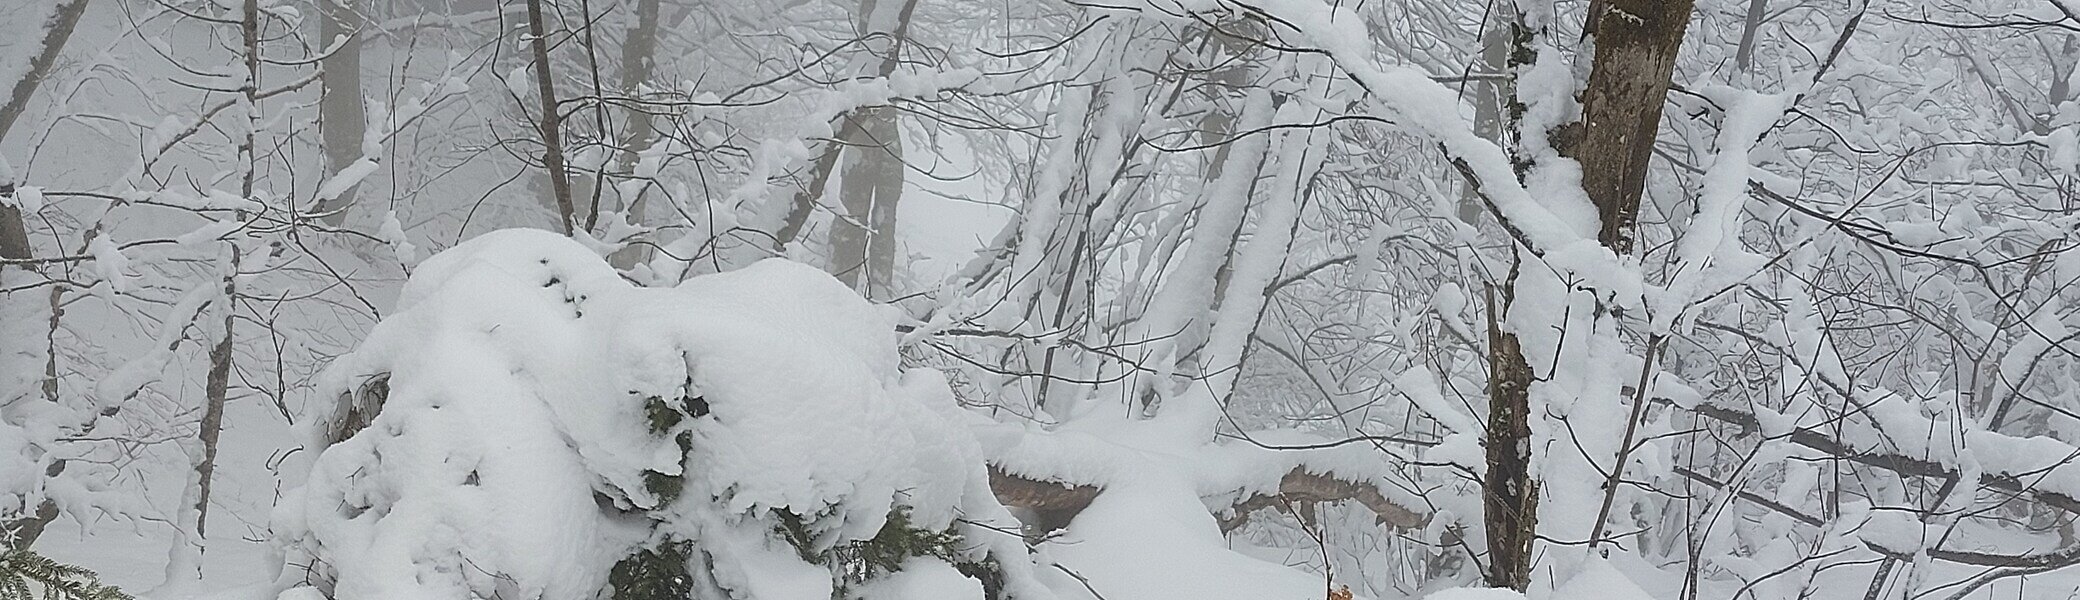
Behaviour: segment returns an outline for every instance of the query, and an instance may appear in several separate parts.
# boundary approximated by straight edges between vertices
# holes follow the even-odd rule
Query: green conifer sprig
[[[101,584],[93,571],[80,567],[60,563],[26,549],[0,551],[0,600],[134,600],[116,587]]]

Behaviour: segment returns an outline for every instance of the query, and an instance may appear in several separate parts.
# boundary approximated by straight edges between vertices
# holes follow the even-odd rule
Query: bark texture
[[[1632,235],[1672,71],[1692,10],[1692,0],[1593,0],[1584,23],[1585,42],[1594,45],[1590,72],[1582,97],[1582,120],[1552,134],[1559,152],[1580,162],[1583,188],[1600,216],[1598,241],[1619,255],[1632,253],[1634,242]],[[1531,471],[1530,390],[1534,375],[1523,354],[1520,339],[1492,319],[1514,305],[1518,272],[1514,268],[1499,304],[1490,292],[1489,313],[1490,410],[1486,448],[1487,473],[1484,482],[1484,509],[1490,553],[1488,585],[1524,591],[1529,587],[1537,528],[1538,487]],[[1519,55],[1527,48],[1519,41]]]
[[[1602,224],[1597,239],[1621,256],[1633,251],[1632,233],[1672,71],[1691,14],[1692,0],[1607,0],[1600,11],[1587,16],[1595,25],[1595,50],[1592,69],[1582,100],[1582,123],[1573,147],[1560,150],[1581,163],[1584,189],[1597,209]]]
[[[1504,330],[1495,318],[1499,311],[1506,311],[1514,293],[1506,290],[1499,305],[1492,288],[1488,294],[1490,374],[1487,391],[1490,399],[1485,448],[1486,471],[1483,482],[1483,506],[1489,553],[1486,582],[1490,587],[1526,590],[1530,581],[1538,508],[1537,486],[1530,470],[1529,388],[1533,377],[1517,336]],[[1518,274],[1513,267],[1511,274],[1512,287]]]

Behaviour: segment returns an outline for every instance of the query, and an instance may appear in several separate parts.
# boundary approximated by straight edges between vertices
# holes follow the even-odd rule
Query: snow
[[[93,266],[98,276],[109,285],[109,289],[118,294],[129,293],[134,287],[134,278],[129,271],[130,260],[115,243],[106,236],[95,237],[88,245],[88,251],[93,259]]]
[[[1041,545],[1042,554],[1085,580],[1105,598],[1201,600],[1317,600],[1323,596],[1324,583],[1316,576],[1242,555],[1227,548],[1212,517],[1183,483],[1160,473],[1144,472],[1129,480],[1115,482],[1075,519],[1059,540]],[[1074,589],[1074,584],[1057,583],[1056,589]],[[1091,598],[1087,594],[1068,598]]]
[[[863,587],[858,593],[859,600],[984,600],[984,590],[981,583],[960,573],[951,565],[935,558],[918,557],[908,560],[899,572]]]
[[[41,188],[34,186],[18,186],[12,195],[0,196],[0,203],[13,206],[26,215],[32,215],[40,211],[45,203]],[[5,177],[0,177],[0,182],[6,181]]]
[[[1614,568],[1609,561],[1599,558],[1593,558],[1584,562],[1576,575],[1551,593],[1550,600],[1656,600],[1631,580]]]
[[[256,212],[264,209],[264,205],[252,199],[239,196],[225,191],[212,189],[199,196],[190,194],[169,188],[149,194],[147,198],[150,203],[175,208],[197,211],[237,211]]]
[[[1499,588],[1455,588],[1439,591],[1423,597],[1427,600],[1525,600],[1524,594],[1509,589]]]
[[[416,246],[410,242],[404,228],[397,215],[396,211],[386,211],[377,233],[381,240],[392,249],[395,258],[398,263],[408,269],[418,262],[418,251]]]
[[[1753,168],[1750,155],[1758,141],[1789,107],[1793,97],[1787,94],[1772,95],[1710,87],[1703,92],[1727,107],[1716,141],[1717,153],[1703,178],[1698,206],[1677,242],[1676,275],[1665,293],[1654,304],[1654,327],[1664,331],[1695,302],[1705,299],[1704,295],[1746,279],[1766,265],[1765,259],[1746,251],[1741,244],[1742,212],[1749,194],[1748,184]]]
[[[377,170],[381,165],[375,159],[365,156],[351,163],[324,181],[315,193],[316,198],[322,202],[336,199],[358,184],[363,179]]]
[[[717,583],[752,598],[827,597],[831,575],[774,538],[764,517],[776,509],[803,515],[818,547],[872,537],[898,505],[921,527],[947,527],[984,476],[977,444],[958,423],[951,393],[937,372],[898,369],[894,309],[872,305],[821,271],[779,259],[689,280],[674,288],[639,288],[622,281],[599,256],[579,243],[541,230],[506,230],[473,239],[421,262],[399,297],[399,309],[326,373],[327,388],[349,392],[380,373],[390,376],[388,401],[366,430],[327,448],[320,438],[342,415],[316,414],[305,434],[318,454],[305,487],[283,502],[274,520],[295,565],[321,558],[340,598],[452,598],[497,593],[556,599],[591,597],[610,566],[646,537],[643,524],[620,510],[653,508],[663,530],[702,541],[715,564]],[[692,446],[683,455],[668,436],[646,435],[645,398],[702,398],[712,413],[680,422]],[[684,494],[671,505],[644,486],[645,471],[685,477]],[[594,496],[609,498],[623,509],[602,510]]]

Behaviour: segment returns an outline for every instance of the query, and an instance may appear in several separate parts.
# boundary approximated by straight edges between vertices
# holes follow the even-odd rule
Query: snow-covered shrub
[[[541,231],[503,231],[473,239],[422,263],[402,292],[398,307],[355,352],[339,359],[327,372],[327,386],[345,400],[326,414],[304,418],[306,445],[315,452],[309,482],[279,504],[273,526],[285,552],[283,582],[310,582],[339,600],[427,598],[735,598],[747,600],[887,596],[889,589],[961,590],[970,599],[1031,571],[993,566],[1027,560],[1006,512],[990,495],[982,456],[940,374],[899,368],[893,309],[870,304],[819,270],[775,259],[663,289],[636,287],[580,243]]]

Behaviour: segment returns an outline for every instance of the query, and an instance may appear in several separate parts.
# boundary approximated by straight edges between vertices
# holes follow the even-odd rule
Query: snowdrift
[[[1017,528],[988,495],[984,463],[938,373],[897,368],[892,309],[870,305],[835,280],[809,267],[774,259],[665,290],[632,287],[590,249],[548,232],[514,230],[477,238],[423,262],[404,289],[398,307],[354,353],[338,360],[327,373],[330,388],[349,392],[331,412],[306,419],[306,445],[317,452],[309,483],[281,503],[273,522],[284,549],[284,581],[310,582],[334,598],[593,598],[617,571],[641,570],[628,557],[684,556],[697,565],[675,583],[741,598],[826,598],[839,587],[860,584],[862,594],[904,589],[982,589],[945,562],[1026,561],[1014,535],[967,535],[945,556],[907,556],[897,569],[840,567],[816,561],[879,535],[894,515],[918,532],[971,532],[978,526]]]
[[[1205,443],[1143,448],[1117,443],[1137,437],[1129,423],[1111,435],[1053,435],[1006,426],[960,409],[938,371],[900,368],[895,309],[870,304],[827,274],[778,259],[660,289],[628,284],[591,249],[551,232],[516,230],[488,234],[446,251],[418,266],[392,314],[357,349],[328,368],[325,384],[341,401],[299,425],[312,461],[310,481],[280,501],[272,525],[282,557],[278,588],[339,599],[588,598],[886,599],[1091,598],[1109,589],[1133,598],[1301,600],[1323,597],[1322,578],[1231,551],[1215,521],[1222,494],[1272,493],[1309,453],[1240,453]],[[990,464],[1107,489],[1052,541],[1028,548],[1019,523],[991,492]],[[1127,477],[1068,477],[1094,460]]]

